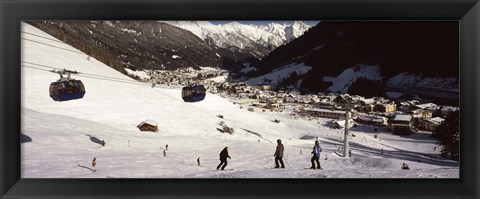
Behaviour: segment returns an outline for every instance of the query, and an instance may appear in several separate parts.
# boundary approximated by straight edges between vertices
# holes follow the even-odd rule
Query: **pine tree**
[[[440,140],[440,144],[442,148],[441,152],[443,156],[449,156],[453,160],[459,160],[459,137],[460,139],[459,130],[459,111],[456,111],[449,114],[443,123],[438,126],[435,130],[433,136]]]

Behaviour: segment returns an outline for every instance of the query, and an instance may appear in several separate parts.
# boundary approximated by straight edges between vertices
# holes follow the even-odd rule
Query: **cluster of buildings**
[[[212,78],[220,76],[225,75],[226,71],[210,70],[196,70],[189,68],[185,69],[178,69],[174,71],[164,70],[147,71],[150,79],[144,80],[153,84],[173,86],[177,85],[185,86],[191,84],[200,83],[204,83],[205,79]]]
[[[433,131],[441,124],[450,113],[459,110],[458,107],[448,106],[441,106],[431,103],[421,103],[417,100],[403,101],[400,102],[380,97],[366,98],[359,96],[351,96],[347,94],[342,94],[337,96],[331,101],[332,103],[325,102],[317,104],[315,108],[305,109],[305,112],[309,115],[313,115],[319,117],[345,119],[345,110],[350,110],[356,123],[368,125],[374,125],[378,126],[389,127],[394,134],[410,134],[418,130]]]
[[[422,103],[416,100],[404,101],[396,101],[380,97],[367,98],[356,95],[327,93],[309,94],[302,95],[300,92],[293,90],[285,90],[272,91],[269,85],[259,85],[253,86],[242,83],[233,83],[225,81],[214,81],[210,78],[225,75],[224,72],[214,71],[215,70],[203,72],[187,69],[174,71],[166,71],[156,72],[153,79],[154,83],[158,84],[177,85],[187,85],[193,82],[202,84],[206,88],[208,92],[217,94],[240,101],[246,101],[248,106],[267,110],[280,112],[284,110],[287,104],[291,106],[297,106],[293,114],[301,117],[316,118],[330,118],[337,121],[344,120],[347,108],[352,114],[352,119],[358,124],[369,125],[373,125],[390,128],[394,134],[410,134],[418,130],[434,131],[445,119],[448,114],[459,109],[458,107],[448,106],[441,106],[431,103]],[[254,108],[249,108],[252,112]]]

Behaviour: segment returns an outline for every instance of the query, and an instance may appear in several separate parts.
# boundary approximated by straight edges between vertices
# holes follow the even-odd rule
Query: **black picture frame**
[[[228,197],[243,198],[479,198],[479,156],[479,133],[478,129],[479,117],[479,64],[480,6],[477,0],[393,0],[389,1],[373,0],[217,0],[137,0],[35,0],[0,0],[0,44],[0,76],[1,93],[0,98],[0,198],[224,198]],[[20,22],[24,20],[158,20],[168,20],[358,20],[455,20],[460,22],[460,108],[461,156],[460,179],[20,179],[21,80],[20,70]]]

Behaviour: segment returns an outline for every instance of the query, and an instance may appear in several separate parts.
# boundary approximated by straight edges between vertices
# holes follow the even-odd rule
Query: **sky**
[[[288,20],[290,21],[284,20],[250,20],[246,21],[238,21],[239,23],[246,24],[262,25],[266,25],[271,22],[274,22],[282,24],[285,23],[289,24],[293,23],[293,20]],[[224,24],[232,21],[216,20],[214,21],[209,21],[212,23],[216,25],[219,24]],[[302,21],[305,23],[311,26],[317,25],[319,21],[312,21],[308,20],[310,21]]]

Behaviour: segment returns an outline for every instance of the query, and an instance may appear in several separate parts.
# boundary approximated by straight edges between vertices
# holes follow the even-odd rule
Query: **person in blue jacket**
[[[311,158],[311,162],[312,166],[311,169],[315,169],[315,161],[317,163],[317,167],[316,168],[318,169],[322,169],[319,161],[320,155],[320,151],[321,153],[322,149],[319,144],[319,141],[317,140],[316,139],[315,144],[313,148],[313,152],[312,150],[313,157]]]
[[[220,163],[217,167],[217,171],[221,166],[221,170],[225,170],[224,169],[227,165],[227,157],[231,159],[231,158],[228,153],[228,147],[226,147],[220,152],[219,156],[221,157],[219,158],[221,162]]]

